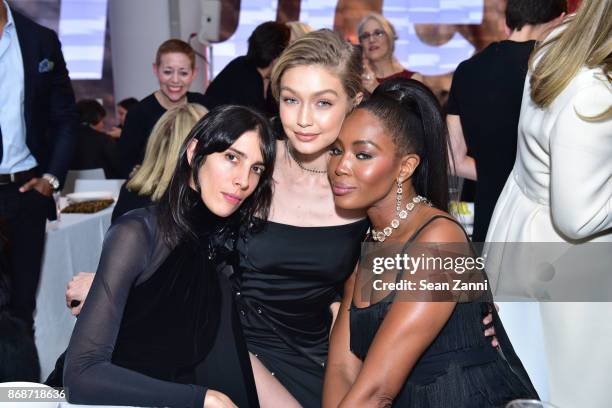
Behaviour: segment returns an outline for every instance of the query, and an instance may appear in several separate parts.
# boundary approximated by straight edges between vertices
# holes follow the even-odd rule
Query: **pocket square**
[[[40,61],[38,65],[38,72],[41,73],[51,72],[53,70],[54,66],[54,62],[47,59],[43,59],[45,60]]]

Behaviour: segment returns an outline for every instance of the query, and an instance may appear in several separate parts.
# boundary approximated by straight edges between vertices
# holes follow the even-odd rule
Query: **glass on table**
[[[558,407],[548,402],[531,399],[519,399],[509,402],[504,408],[558,408]]]

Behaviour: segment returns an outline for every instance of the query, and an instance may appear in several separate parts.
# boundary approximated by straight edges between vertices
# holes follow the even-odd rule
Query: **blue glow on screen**
[[[383,5],[383,13],[395,26],[398,36],[396,43],[395,55],[403,66],[426,75],[440,75],[453,72],[458,64],[471,56],[474,52],[474,47],[458,33],[443,45],[433,46],[423,43],[419,38],[415,30],[415,24],[481,24],[483,19],[484,0],[384,0]],[[238,56],[246,54],[247,48],[247,39],[256,26],[263,22],[276,19],[278,1],[270,0],[243,0],[241,3],[239,21],[236,32],[226,41],[213,44],[213,59],[214,75],[218,74],[231,60]],[[324,28],[333,28],[337,2],[325,0],[301,0],[299,21],[307,23],[315,29]]]
[[[102,78],[102,73],[104,54],[104,47],[107,12],[107,0],[62,0],[60,11],[59,36],[62,44],[62,48],[71,79],[92,79],[97,80]]]

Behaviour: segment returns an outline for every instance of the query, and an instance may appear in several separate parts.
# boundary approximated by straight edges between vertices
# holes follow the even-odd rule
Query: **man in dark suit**
[[[59,190],[68,168],[74,149],[77,118],[73,92],[57,35],[51,30],[39,25],[11,9],[5,0],[0,0],[0,216],[7,225],[7,233],[10,247],[9,256],[9,272],[11,284],[9,311],[33,329],[33,313],[35,309],[35,296],[39,278],[44,244],[46,219],[56,217],[53,192]]]

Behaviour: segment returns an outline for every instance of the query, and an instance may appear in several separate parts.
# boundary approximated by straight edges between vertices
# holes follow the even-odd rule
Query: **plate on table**
[[[88,201],[105,200],[114,200],[113,193],[109,191],[91,191],[89,192],[78,192],[67,194],[66,197],[69,203],[76,203]]]

